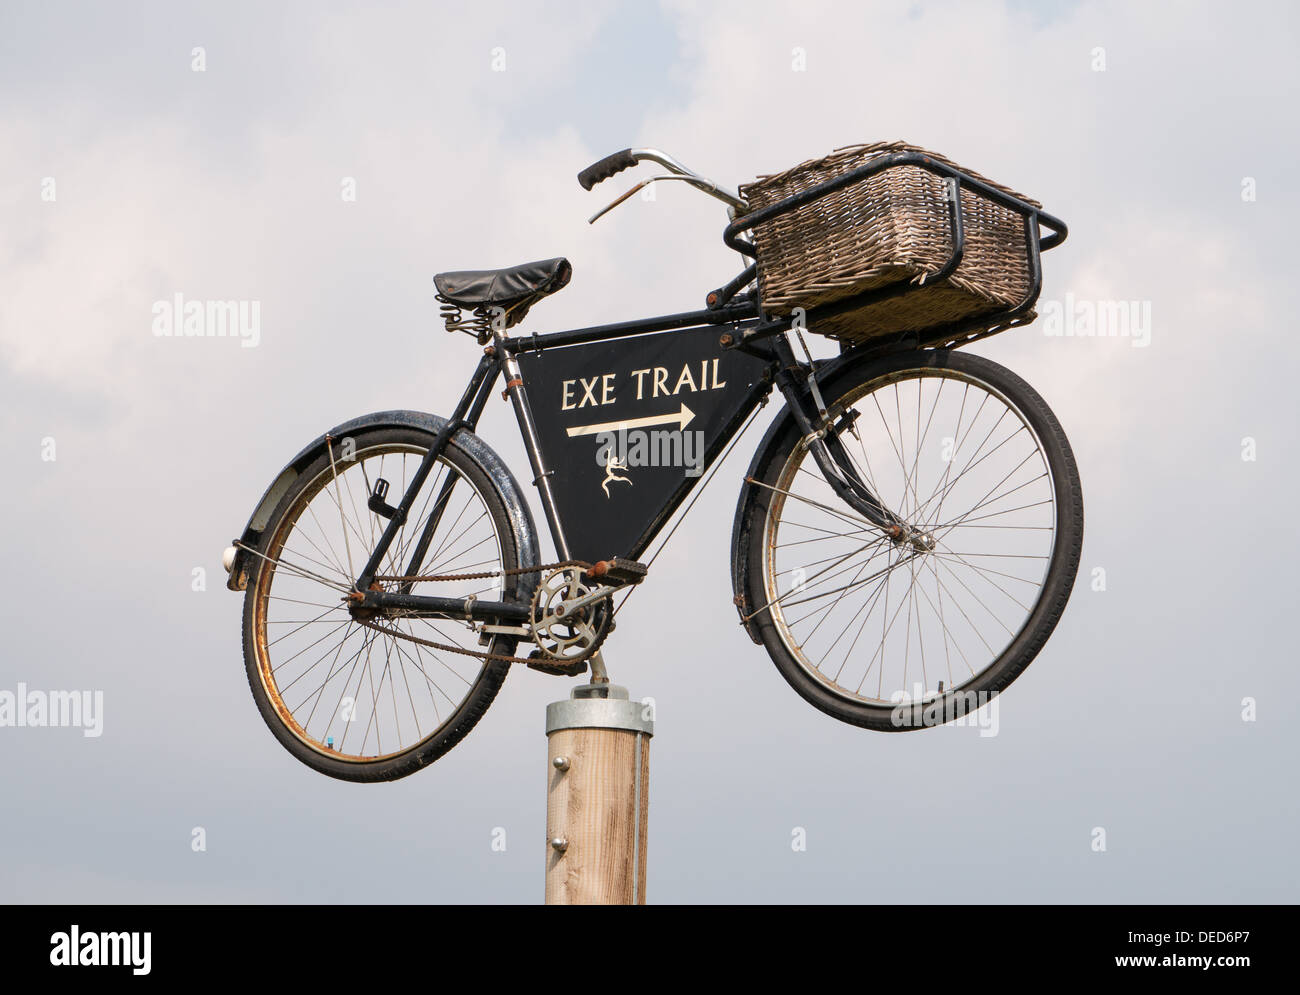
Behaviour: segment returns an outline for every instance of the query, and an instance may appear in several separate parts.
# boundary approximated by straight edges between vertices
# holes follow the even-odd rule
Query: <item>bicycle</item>
[[[439,274],[434,280],[447,329],[473,335],[484,353],[450,416],[387,410],[342,422],[303,448],[274,479],[223,560],[231,590],[244,591],[243,640],[248,680],[262,717],[288,752],[320,773],[352,781],[394,780],[420,769],[452,749],[483,716],[512,666],[607,682],[601,649],[622,603],[647,576],[649,548],[709,480],[775,390],[785,402],[758,445],[744,476],[731,534],[734,605],[741,624],[799,696],[835,719],[881,732],[921,728],[980,706],[1015,680],[1036,656],[1061,617],[1077,571],[1082,535],[1082,484],[1064,431],[1042,398],[1014,373],[959,346],[1027,318],[1042,286],[1037,254],[1064,241],[1066,226],[1039,208],[942,161],[901,151],[779,203],[754,210],[745,200],[656,149],[627,149],[579,173],[584,189],[644,160],[668,170],[635,186],[591,221],[658,179],[679,179],[729,206],[725,243],[753,260],[745,232],[886,168],[915,165],[966,191],[974,190],[1023,215],[1033,282],[1023,301],[981,321],[845,344],[833,359],[814,360],[802,335],[839,314],[909,288],[883,288],[778,317],[764,308],[756,282],[760,259],[709,295],[705,309],[543,334],[509,334],[537,302],[568,284],[572,268],[563,257],[503,269]],[[530,506],[513,473],[474,431],[499,376],[514,410],[555,554],[545,563]],[[951,205],[954,260],[962,254],[962,204]]]

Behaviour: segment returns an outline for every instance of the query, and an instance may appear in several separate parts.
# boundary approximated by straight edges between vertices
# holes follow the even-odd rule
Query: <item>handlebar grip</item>
[[[635,165],[637,160],[633,156],[630,148],[612,154],[602,159],[583,170],[578,175],[578,182],[586,190],[590,191],[594,185],[611,177],[615,174]]]

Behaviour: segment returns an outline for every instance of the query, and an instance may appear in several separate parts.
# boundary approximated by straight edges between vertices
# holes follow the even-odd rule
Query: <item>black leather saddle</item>
[[[563,288],[571,279],[572,267],[566,258],[560,257],[495,270],[461,271],[438,274],[433,278],[440,299],[458,307],[477,310],[501,307],[507,311],[507,326],[516,324],[536,301]]]

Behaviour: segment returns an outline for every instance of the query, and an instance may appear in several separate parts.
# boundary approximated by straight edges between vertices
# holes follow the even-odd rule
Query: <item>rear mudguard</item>
[[[436,435],[447,422],[443,417],[417,411],[395,410],[367,414],[338,425],[302,449],[274,479],[257,504],[239,540],[242,545],[261,551],[264,532],[276,507],[300,474],[327,450],[326,437],[341,438],[360,431],[378,428],[418,428]],[[537,534],[531,511],[515,478],[497,454],[480,437],[462,427],[450,438],[449,445],[455,446],[478,463],[495,485],[518,541],[519,565],[532,565],[541,562]],[[227,582],[228,589],[239,591],[247,589],[249,563],[254,557],[243,549],[237,548]]]
[[[762,644],[756,621],[745,617],[754,609],[746,605],[746,577],[749,569],[748,554],[751,536],[748,522],[752,506],[766,493],[763,488],[750,483],[750,479],[761,479],[772,460],[776,458],[786,432],[798,431],[793,415],[786,404],[773,420],[757,449],[747,471],[738,500],[733,526],[731,549],[731,562],[734,602],[748,635],[756,643]],[[816,380],[828,403],[836,396],[834,382],[847,374],[861,378],[865,367],[892,358],[898,354],[860,346],[831,359],[816,362]],[[946,350],[921,350],[917,365],[938,365],[946,355]],[[806,400],[809,393],[805,385],[800,398]]]

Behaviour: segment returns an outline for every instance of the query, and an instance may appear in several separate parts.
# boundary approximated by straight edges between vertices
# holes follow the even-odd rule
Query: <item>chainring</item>
[[[563,604],[593,593],[599,588],[583,581],[584,570],[580,567],[570,566],[552,571],[545,576],[534,593],[530,626],[533,640],[543,657],[567,664],[576,663],[587,659],[598,650],[609,632],[612,618],[612,597],[608,595],[563,617],[555,613]]]

